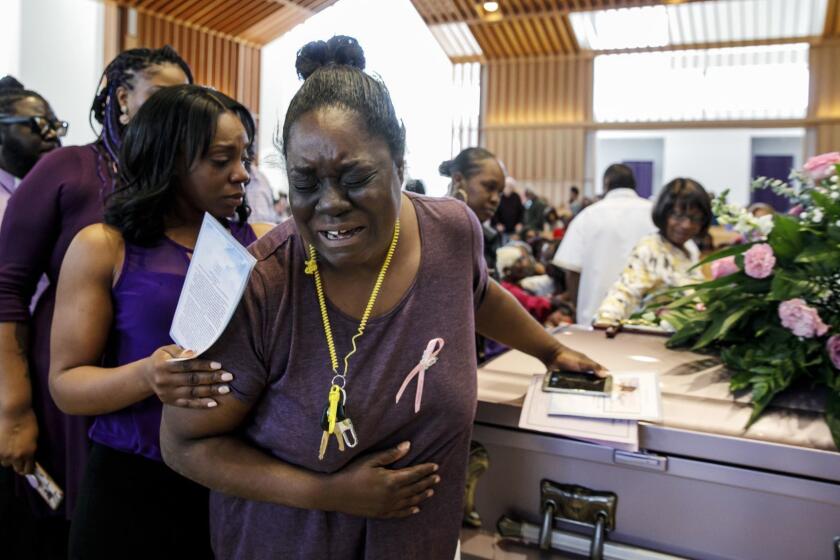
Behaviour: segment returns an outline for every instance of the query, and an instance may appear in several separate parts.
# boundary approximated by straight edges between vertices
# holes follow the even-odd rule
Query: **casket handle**
[[[540,527],[539,540],[539,548],[544,551],[550,551],[552,539],[552,533],[554,525],[554,518],[557,508],[556,503],[552,500],[547,500],[543,503],[542,512],[542,522]]]

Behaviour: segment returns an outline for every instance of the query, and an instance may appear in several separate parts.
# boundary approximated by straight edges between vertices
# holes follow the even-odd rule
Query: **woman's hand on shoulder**
[[[177,345],[169,345],[157,349],[144,363],[143,376],[148,386],[164,404],[187,408],[202,409],[217,407],[218,403],[213,397],[230,393],[229,383],[234,375],[221,369],[220,363],[202,359],[173,360],[189,356],[188,352]]]
[[[432,496],[434,492],[433,488],[441,479],[436,473],[438,466],[432,463],[425,463],[399,469],[392,469],[387,467],[402,458],[408,453],[410,446],[409,442],[405,442],[389,450],[360,457],[343,469],[329,477],[329,489],[326,493],[328,503],[324,509],[359,516],[373,518],[402,518],[418,513],[420,504]]]

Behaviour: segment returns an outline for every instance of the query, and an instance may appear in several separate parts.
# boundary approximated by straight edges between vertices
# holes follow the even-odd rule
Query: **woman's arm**
[[[538,358],[549,368],[568,369],[579,371],[592,371],[605,375],[607,370],[583,354],[570,349],[562,345],[550,334],[505,290],[497,282],[490,280],[484,300],[476,312],[476,328],[480,334]]]
[[[74,239],[67,251],[61,271],[52,326],[50,386],[51,394],[61,410],[68,414],[85,415],[103,414],[122,409],[155,394],[163,400],[181,400],[181,405],[207,407],[213,399],[206,398],[223,390],[221,368],[203,360],[193,360],[169,364],[167,360],[180,355],[177,346],[168,346],[157,350],[152,356],[114,368],[99,367],[107,342],[113,319],[113,312],[111,288],[124,254],[122,238],[114,228],[98,224],[83,229]]]
[[[596,326],[614,326],[630,316],[647,294],[651,292],[659,282],[659,276],[653,266],[657,258],[643,240],[634,249],[620,277],[613,285],[596,313],[595,322]]]
[[[410,445],[407,441],[390,450],[361,457],[337,473],[331,474],[316,473],[284,463],[231,434],[240,426],[252,407],[231,396],[221,397],[219,408],[206,411],[197,411],[165,406],[161,431],[161,445],[165,462],[179,473],[217,491],[251,500],[265,501],[297,508],[336,511],[358,516],[383,518],[408,516],[418,512],[420,504],[434,493],[432,488],[441,478],[435,474],[438,465],[427,463],[395,470],[386,467],[408,454]]]
[[[59,235],[61,183],[55,179],[66,170],[58,154],[48,154],[27,176],[10,199],[0,228],[0,465],[13,467],[20,475],[34,471],[34,455],[37,448],[38,425],[33,410],[28,355],[30,350],[29,339],[29,304]]]

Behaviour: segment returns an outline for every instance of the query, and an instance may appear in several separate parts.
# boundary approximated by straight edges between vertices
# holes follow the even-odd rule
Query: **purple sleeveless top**
[[[126,243],[124,263],[120,277],[112,290],[114,316],[105,359],[106,366],[115,367],[148,357],[159,347],[172,344],[169,331],[189,265],[191,250],[165,237],[163,242],[154,247],[142,247]],[[93,441],[123,452],[137,454],[162,462],[159,435],[162,405],[156,395],[123,409],[96,417],[88,435]],[[246,247],[257,238],[250,225],[230,222],[231,234]]]

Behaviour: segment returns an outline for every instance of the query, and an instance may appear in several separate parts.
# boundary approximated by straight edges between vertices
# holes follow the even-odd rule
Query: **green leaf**
[[[710,325],[692,348],[694,351],[700,349],[721,338],[743,317],[757,306],[755,303],[748,303],[728,314],[721,314],[714,317]]]
[[[773,277],[769,296],[772,300],[779,301],[783,301],[811,293],[812,289],[811,281],[807,278],[799,278],[786,271],[781,270],[776,272]]]
[[[769,241],[773,249],[776,256],[785,259],[793,259],[802,251],[802,236],[800,228],[799,220],[793,217],[777,214],[774,217],[774,228],[769,237]]]
[[[840,252],[835,244],[815,240],[808,244],[799,255],[795,258],[794,262],[802,264],[818,263],[828,268],[834,268],[840,264]]]

